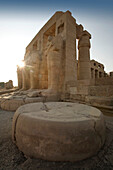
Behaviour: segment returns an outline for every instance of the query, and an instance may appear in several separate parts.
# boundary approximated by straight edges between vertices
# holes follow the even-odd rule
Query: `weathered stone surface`
[[[113,111],[113,98],[106,97],[102,97],[101,95],[101,97],[97,96],[87,96],[85,99],[85,101],[93,106],[102,107],[102,108],[106,108],[110,109],[110,107]]]
[[[40,97],[41,96],[41,92],[37,91],[34,91],[30,92],[26,95],[29,97]]]
[[[26,97],[25,102],[25,104],[31,103],[42,102],[43,102],[44,98],[42,97],[34,97],[32,98]]]
[[[52,90],[45,90],[45,93],[40,90],[39,91],[34,89],[30,89],[32,90],[24,91],[20,91],[13,93],[4,94],[0,96],[0,106],[3,110],[16,111],[18,107],[20,107],[22,105],[30,103],[42,102],[55,101],[59,101],[60,99],[59,95],[58,95],[51,93],[47,93]]]
[[[90,64],[90,43],[89,39],[91,38],[91,34],[84,30],[83,26],[78,26],[70,11],[62,12],[57,11],[43,27],[37,34],[29,44],[26,49],[25,55],[23,60],[25,64],[23,68],[18,67],[17,71],[18,77],[18,87],[25,90],[32,89],[45,89],[53,92],[53,94],[56,93],[56,97],[60,91],[60,93],[71,93],[73,90],[70,91],[71,87],[71,82],[77,82],[77,68],[76,51],[77,53],[76,44],[76,39],[80,39],[79,44],[80,57],[78,62],[80,75],[85,71],[83,76],[83,80],[84,79],[90,79],[91,75]],[[84,62],[80,63],[82,59]],[[88,61],[84,61],[88,58]],[[68,84],[69,88],[66,88]],[[50,94],[48,92],[47,96]],[[82,79],[79,75],[80,79]],[[75,94],[75,89],[74,92]]]
[[[103,116],[101,112],[97,109],[86,105],[72,103],[62,102],[50,102],[46,103],[37,103],[29,104],[22,106],[18,108],[14,116],[13,121],[12,136],[13,140],[21,151],[26,155],[32,157],[55,161],[78,161],[89,157],[97,153],[99,149],[103,146],[105,138],[105,128]]]
[[[109,76],[104,69],[104,65],[94,60],[90,60],[90,49],[91,45],[90,44],[91,34],[86,30],[84,28],[81,24],[79,26],[76,22],[70,11],[63,12],[57,11],[42,28],[36,35],[29,44],[26,48],[26,50],[23,62],[24,62],[24,67],[17,67],[18,83],[18,88],[22,90],[28,91],[20,93],[23,95],[23,93],[29,97],[42,97],[36,92],[32,92],[32,90],[37,90],[41,91],[41,95],[45,97],[45,101],[49,101],[53,100],[54,101],[76,99],[85,102],[85,97],[90,96],[98,96],[109,97],[113,107],[113,104],[111,98],[113,95],[113,80],[112,71]],[[78,61],[76,56],[78,52]],[[90,103],[91,104],[92,102],[92,98]],[[77,47],[78,45],[78,51],[76,47]],[[76,41],[78,38],[78,42]],[[99,105],[103,105],[103,103]]]
[[[106,97],[110,97],[113,96],[113,85],[99,85],[97,86],[91,86],[89,89],[89,95],[94,96],[102,96],[106,98]]]
[[[91,36],[87,31],[83,31],[78,43],[78,79],[81,80],[89,80],[91,77],[90,61],[90,50],[89,52],[90,44],[90,40],[88,40],[92,37]]]
[[[13,111],[17,110],[17,108],[24,104],[25,104],[23,99],[22,98],[20,99],[8,99],[10,100],[6,99],[8,100],[3,100],[1,103],[1,108],[4,110]]]
[[[91,77],[92,79],[96,79],[101,78],[101,80],[103,76],[105,80],[105,78],[104,75],[105,77],[104,65],[94,60],[90,60],[91,70]]]

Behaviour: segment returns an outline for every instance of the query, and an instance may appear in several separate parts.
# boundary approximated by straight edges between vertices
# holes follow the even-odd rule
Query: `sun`
[[[20,61],[18,64],[19,67],[22,68],[26,65],[25,64],[24,61]]]

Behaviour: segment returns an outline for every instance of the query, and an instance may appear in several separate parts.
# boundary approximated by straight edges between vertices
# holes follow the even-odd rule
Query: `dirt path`
[[[51,162],[38,159],[34,159],[26,158],[24,156],[12,142],[11,137],[11,125],[14,112],[11,112],[0,110],[0,170],[46,170],[73,170],[77,169],[81,170],[85,169],[89,170],[92,169],[96,170],[100,169],[103,170],[113,170],[113,117],[111,117],[105,116],[106,124],[107,128],[106,129],[106,134],[107,136],[106,141],[104,146],[99,152],[97,155],[92,157],[92,158],[84,160],[85,161],[76,162],[70,163],[72,162]]]

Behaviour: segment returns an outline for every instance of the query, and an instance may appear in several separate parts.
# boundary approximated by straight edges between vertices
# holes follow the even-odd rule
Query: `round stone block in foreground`
[[[12,134],[13,140],[21,151],[27,156],[37,158],[41,158],[46,160],[57,161],[78,161],[89,157],[97,153],[97,151],[101,148],[104,143],[105,139],[105,127],[103,115],[100,110],[86,105],[67,102],[49,102],[47,103],[38,103],[28,104],[24,105],[17,109],[14,115],[13,122]]]

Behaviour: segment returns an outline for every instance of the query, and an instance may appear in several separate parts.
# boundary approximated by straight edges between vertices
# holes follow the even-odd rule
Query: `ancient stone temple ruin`
[[[90,42],[91,36],[89,32],[85,30],[82,25],[78,25],[73,17],[72,18],[71,12],[67,11],[68,12],[56,12],[33,39],[27,47],[24,59],[25,67],[22,69],[18,67],[18,84],[19,88],[28,89],[48,89],[44,92],[58,94],[59,92],[63,94],[70,93],[71,88],[72,86],[76,87],[77,83],[77,80],[90,80],[91,76],[90,61]],[[76,55],[77,51],[79,56],[78,59],[78,70],[77,67],[77,62]],[[76,48],[76,41],[78,38],[78,51]]]
[[[102,112],[96,108],[79,103],[84,102],[88,104],[99,106],[100,103],[108,107],[113,107],[110,105],[111,101],[110,96],[113,92],[104,79],[104,69],[102,65],[90,60],[90,42],[91,36],[88,31],[84,30],[83,26],[77,24],[70,11],[66,12],[56,12],[33,39],[27,47],[24,59],[25,66],[22,68],[18,66],[17,70],[18,78],[18,87],[17,91],[8,95],[3,95],[0,100],[2,109],[16,111],[13,118],[12,135],[13,141],[17,146],[26,156],[31,157],[44,159],[52,161],[79,161],[95,155],[105,142],[105,129],[104,118]],[[98,92],[100,96],[104,96],[104,101],[98,97],[97,98]],[[108,76],[109,82],[113,83]],[[100,76],[101,81],[96,78]],[[108,97],[106,101],[105,96]],[[78,39],[78,45],[76,43]],[[77,57],[77,52],[78,54],[78,60]]]
[[[94,106],[101,108],[107,108],[113,111],[113,72],[111,72],[109,76],[104,70],[104,65],[94,60],[90,60],[90,51],[91,45],[90,43],[91,35],[81,24],[79,25],[77,24],[70,11],[62,12],[61,11],[55,13],[36,35],[26,48],[24,59],[24,68],[17,66],[18,84],[19,91],[11,97],[11,100],[5,100],[1,105],[2,109],[12,110],[16,110],[19,106],[24,104],[42,101],[72,101],[72,100],[86,103],[86,104]],[[10,104],[11,101],[12,99],[14,104]]]
[[[112,98],[113,94],[113,80],[112,71],[108,77],[104,70],[104,65],[94,60],[90,60],[90,53],[91,43],[90,45],[91,34],[86,30],[84,30],[83,26],[77,24],[70,11],[65,12],[56,12],[42,28],[29,44],[26,48],[26,52],[24,58],[25,67],[23,68],[18,67],[17,71],[18,75],[18,85],[19,89],[25,90],[38,89],[42,96],[54,96],[54,99],[59,100],[65,100],[67,99],[83,101],[84,102],[98,107],[102,107],[106,106],[110,108],[113,100]]]

